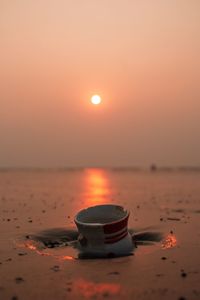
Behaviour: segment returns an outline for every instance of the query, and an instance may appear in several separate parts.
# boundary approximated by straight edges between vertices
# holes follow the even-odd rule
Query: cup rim
[[[75,223],[81,225],[85,225],[89,227],[90,226],[92,227],[97,226],[103,226],[108,225],[115,224],[122,221],[127,218],[129,217],[130,213],[130,211],[129,210],[124,208],[122,205],[108,204],[102,204],[98,205],[90,206],[81,210],[75,215],[74,220]],[[96,207],[101,207],[103,206],[108,206],[119,207],[123,209],[125,213],[125,215],[124,217],[119,219],[115,221],[109,222],[103,224],[99,223],[92,223],[82,222],[77,219],[78,215],[82,212],[88,209]]]

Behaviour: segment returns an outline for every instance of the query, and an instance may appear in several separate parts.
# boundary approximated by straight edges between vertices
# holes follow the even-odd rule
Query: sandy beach
[[[78,170],[5,170],[0,172],[0,300],[95,299],[167,299],[185,300],[200,299],[200,221],[200,172],[190,171],[156,171],[90,169]],[[75,214],[82,208],[104,203],[113,203],[122,205],[130,210],[129,228],[133,234],[136,246],[132,256],[107,259],[79,259],[77,250],[70,244],[78,237],[73,219]]]

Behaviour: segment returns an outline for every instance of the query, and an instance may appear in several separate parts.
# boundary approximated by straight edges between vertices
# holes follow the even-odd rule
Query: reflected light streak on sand
[[[88,206],[92,206],[96,205],[110,202],[110,192],[108,179],[104,170],[98,169],[87,169],[86,172],[85,193],[85,197],[86,203]]]
[[[175,247],[177,244],[177,239],[175,235],[171,234],[169,234],[169,236],[168,234],[162,242],[162,249],[167,249]]]
[[[81,293],[83,297],[87,298],[91,298],[100,296],[104,296],[104,297],[108,296],[112,296],[119,295],[119,294],[121,291],[121,285],[116,283],[96,283],[88,280],[82,279],[78,279],[75,284],[77,289],[78,293]]]
[[[44,256],[49,256],[57,259],[61,261],[68,260],[74,260],[76,259],[71,256],[57,255],[53,255],[55,254],[45,251],[43,251],[37,248],[37,246],[33,243],[35,242],[29,241],[23,243],[21,244],[16,245],[19,247],[23,247],[27,248],[32,251],[33,251],[39,255]]]

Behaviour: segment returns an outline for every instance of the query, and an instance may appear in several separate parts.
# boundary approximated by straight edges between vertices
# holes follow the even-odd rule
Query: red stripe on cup
[[[114,239],[118,237],[119,237],[126,232],[127,232],[127,226],[124,230],[123,228],[123,231],[121,231],[113,235],[113,233],[110,237],[110,234],[108,237],[108,235],[104,238],[107,240]]]
[[[110,224],[105,224],[103,227],[105,235],[106,234],[110,234],[115,233],[121,230],[126,227],[127,227],[129,215],[128,213],[127,217],[120,221],[114,222]]]
[[[115,243],[119,241],[125,237],[127,236],[128,232],[127,230],[126,232],[121,235],[118,237],[108,240],[105,241],[105,244],[111,244]]]

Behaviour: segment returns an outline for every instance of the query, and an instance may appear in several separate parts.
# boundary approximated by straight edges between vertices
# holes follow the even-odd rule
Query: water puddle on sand
[[[77,240],[79,235],[77,230],[72,228],[68,229],[64,228],[53,228],[38,232],[35,234],[26,235],[24,239],[17,243],[18,248],[25,248],[38,254],[42,256],[49,256],[61,261],[69,260],[86,259],[98,258],[93,255],[86,255],[78,252],[78,244]],[[177,244],[177,240],[174,234],[172,233],[166,235],[158,231],[152,231],[150,226],[148,229],[140,229],[137,231],[129,228],[129,232],[132,236],[134,246],[134,252],[138,251],[139,248],[143,246],[154,246],[155,250],[159,248],[164,249],[174,248]]]

